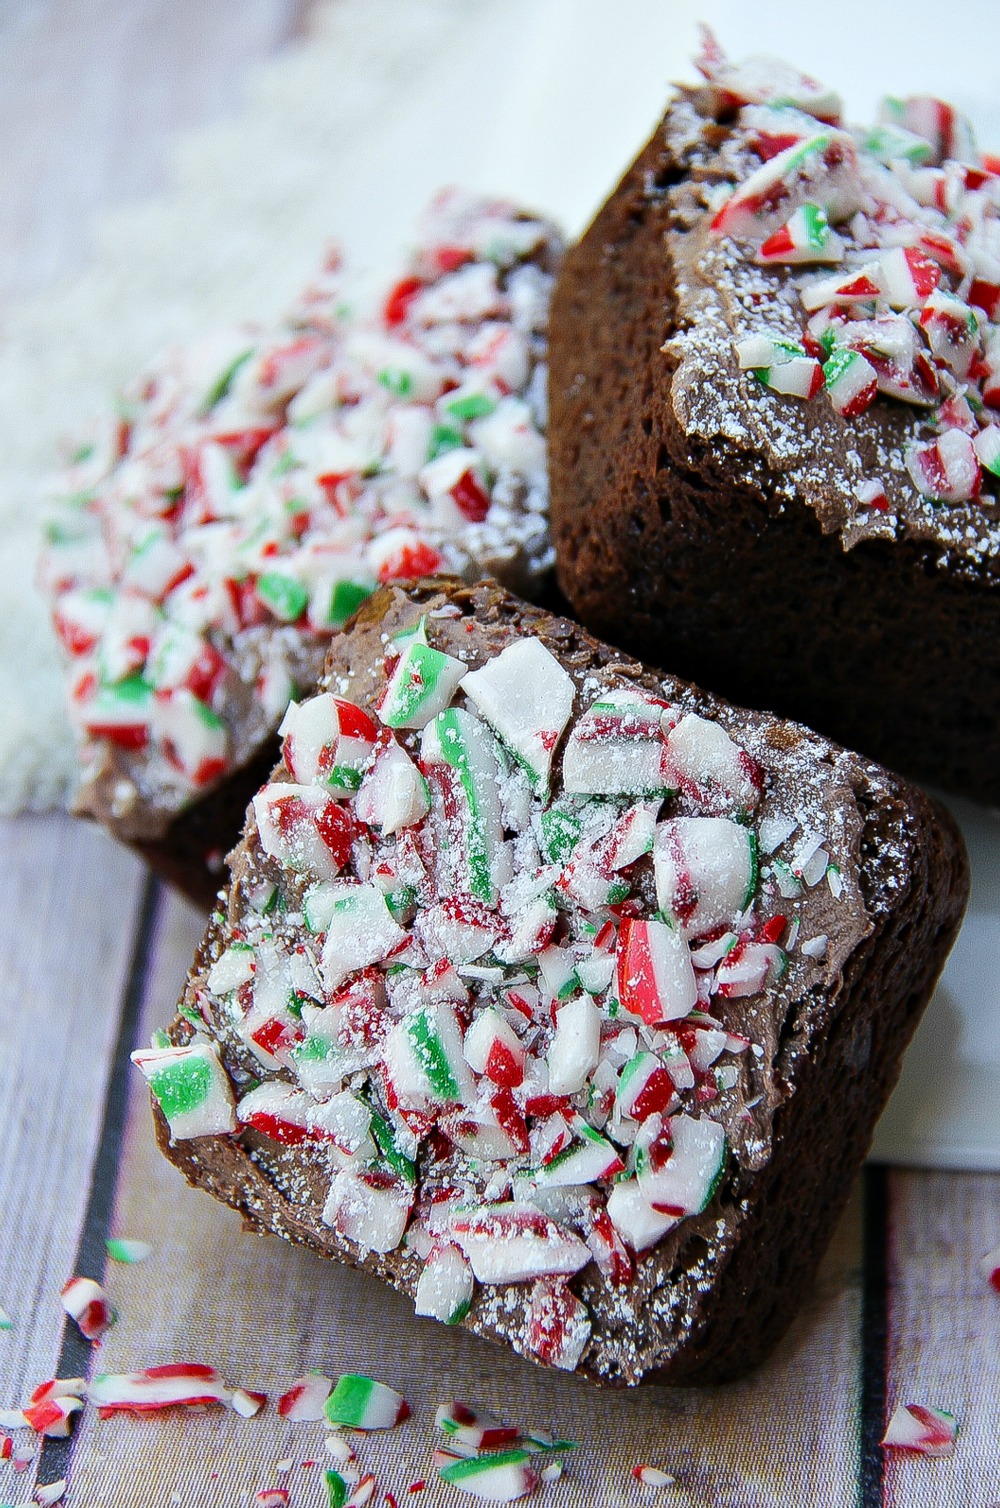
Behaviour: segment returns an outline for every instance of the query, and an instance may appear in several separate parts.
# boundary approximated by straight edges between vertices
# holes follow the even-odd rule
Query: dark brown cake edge
[[[838,533],[825,534],[809,506],[777,498],[774,478],[757,457],[730,447],[690,444],[669,411],[668,389],[675,363],[660,350],[675,330],[675,301],[665,233],[671,223],[665,195],[686,173],[667,147],[662,123],[565,261],[552,304],[549,363],[551,512],[559,585],[583,624],[647,662],[663,665],[737,703],[772,709],[909,775],[991,804],[1000,804],[1000,591],[995,583],[956,580],[930,547],[907,539],[865,541],[845,552]],[[841,421],[849,444],[850,421]]]

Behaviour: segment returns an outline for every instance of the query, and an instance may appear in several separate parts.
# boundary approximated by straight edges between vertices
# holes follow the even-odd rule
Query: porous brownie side
[[[666,232],[681,236],[667,195],[686,171],[669,149],[662,124],[564,264],[552,308],[550,358],[550,456],[553,524],[559,584],[584,624],[639,656],[714,687],[723,695],[795,718],[910,775],[994,804],[1000,798],[1000,593],[990,572],[958,579],[931,545],[911,539],[863,538],[846,551],[839,532],[824,533],[815,513],[801,501],[782,502],[775,476],[757,459],[690,440],[674,417],[669,388],[678,360],[660,349],[675,331],[675,275]],[[847,421],[839,420],[845,445],[851,440]]]
[[[791,769],[798,749],[822,769],[832,799],[848,807],[848,828],[856,832],[857,875],[864,904],[847,917],[846,962],[841,970],[816,970],[812,986],[767,1003],[776,1042],[766,1110],[760,1111],[762,1151],[755,1167],[735,1162],[711,1204],[643,1257],[632,1292],[622,1299],[589,1268],[573,1284],[590,1307],[595,1336],[578,1369],[599,1382],[714,1382],[752,1367],[787,1326],[816,1268],[899,1066],[899,1060],[953,940],[965,902],[967,878],[961,841],[950,820],[925,797],[879,769],[786,724],[728,707],[690,687],[668,681],[668,693],[769,745],[772,769]],[[420,1265],[405,1249],[364,1258],[319,1219],[330,1174],[299,1149],[285,1153],[254,1132],[170,1143],[167,1125],[156,1117],[161,1148],[192,1182],[234,1206],[249,1224],[372,1272],[412,1294]],[[569,623],[525,606],[493,586],[467,588],[437,582],[409,591],[409,602],[456,602],[497,643],[510,634],[535,633],[568,663],[613,666],[650,689],[663,683]],[[474,1307],[464,1323],[476,1332],[519,1348],[517,1303],[524,1290],[514,1288]],[[186,1004],[226,943],[227,919],[220,914],[211,924],[190,976]],[[358,615],[373,636],[403,594],[386,592]],[[327,672],[336,677],[350,663],[350,633],[334,643]],[[229,922],[234,920],[246,842],[236,850]],[[175,1043],[186,1040],[192,1028],[179,1016],[170,1030]]]

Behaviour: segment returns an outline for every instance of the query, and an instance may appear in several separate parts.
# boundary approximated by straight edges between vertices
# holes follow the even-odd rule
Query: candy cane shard
[[[757,252],[757,260],[763,264],[779,262],[791,265],[840,262],[844,253],[844,242],[831,228],[825,210],[819,205],[806,203],[799,206],[784,225],[762,243]]]
[[[529,773],[529,777],[542,799],[547,799],[553,754],[571,714],[575,695],[573,680],[544,645],[530,637],[511,645],[479,669],[466,674],[459,684],[499,737]]]
[[[424,637],[412,637],[404,647],[390,678],[378,712],[381,721],[391,729],[423,728],[450,704],[455,690],[466,673],[467,667],[460,661],[430,646]]]
[[[330,920],[327,926],[321,964],[324,983],[328,990],[335,990],[349,975],[387,958],[394,948],[406,940],[406,934],[393,917],[383,893],[376,883],[354,884],[345,883],[333,889]]]
[[[130,1057],[143,1074],[158,1105],[166,1119],[172,1140],[231,1133],[236,1129],[235,1108],[230,1082],[213,1044],[201,1042],[192,1045],[135,1051]]]
[[[637,1464],[631,1468],[631,1475],[642,1486],[652,1491],[659,1491],[675,1484],[676,1479],[673,1475],[651,1465],[647,1464]]]
[[[84,1337],[92,1341],[100,1340],[115,1321],[116,1315],[105,1292],[97,1282],[88,1278],[74,1277],[65,1284],[61,1293],[61,1299],[64,1310],[77,1324]]]
[[[297,1379],[286,1392],[281,1395],[277,1404],[277,1413],[291,1422],[316,1422],[325,1418],[325,1405],[333,1388],[333,1381],[320,1372],[313,1370]]]
[[[62,1500],[67,1489],[67,1479],[58,1479],[50,1483],[37,1486],[35,1491],[34,1500],[41,1508],[50,1508]]]
[[[539,1479],[527,1450],[517,1449],[469,1458],[448,1460],[445,1456],[438,1466],[439,1477],[460,1491],[489,1502],[512,1502],[524,1497],[536,1489]]]
[[[941,1409],[915,1404],[900,1404],[894,1412],[881,1442],[884,1448],[935,1457],[948,1457],[953,1455],[958,1432],[958,1424],[954,1415]]]
[[[538,1280],[531,1288],[528,1311],[527,1346],[530,1353],[544,1363],[566,1371],[574,1371],[591,1336],[592,1324],[587,1308],[562,1279],[548,1277]]]
[[[846,220],[865,203],[855,143],[846,132],[827,128],[793,144],[754,171],[724,203],[711,221],[711,230],[739,241],[762,242],[778,231],[791,212],[807,203],[820,207],[830,225]]]
[[[621,1007],[651,1025],[684,1017],[692,1010],[697,999],[697,988],[689,948],[679,928],[657,921],[635,921],[625,918],[619,929],[617,959],[617,992]]]
[[[38,1434],[50,1438],[66,1438],[70,1435],[76,1415],[83,1409],[82,1397],[72,1394],[60,1392],[31,1402],[23,1410],[25,1422]]]
[[[325,1415],[329,1423],[367,1430],[383,1430],[395,1427],[409,1417],[410,1409],[403,1396],[386,1385],[360,1374],[344,1374],[339,1379],[324,1408]]]
[[[601,694],[575,723],[569,734],[563,754],[563,784],[567,793],[599,795],[664,795],[671,789],[665,765],[665,752],[662,727],[666,705],[640,691],[612,689]]]
[[[425,1260],[418,1282],[415,1297],[415,1313],[434,1318],[448,1325],[459,1324],[468,1314],[474,1294],[474,1278],[469,1264],[456,1246],[449,1244],[434,1248]]]
[[[13,1328],[13,1322],[10,1316],[2,1309],[0,1309],[0,1331],[9,1330]]]
[[[503,849],[503,822],[499,791],[500,769],[495,741],[485,722],[462,708],[446,708],[425,727],[421,744],[421,762],[431,783],[432,806],[445,850],[452,849],[454,856],[446,882],[451,890],[463,892],[492,906],[498,897],[498,863]],[[458,815],[450,815],[452,803]]]
[[[678,818],[657,825],[654,849],[654,869],[659,910],[674,919],[685,939],[696,938],[720,927],[732,927],[751,900],[757,877],[755,838],[751,829],[727,818]]]
[[[474,1448],[477,1452],[497,1450],[517,1443],[520,1438],[520,1431],[516,1428],[504,1425],[489,1415],[475,1410],[458,1400],[438,1405],[435,1415],[435,1426],[454,1441]]]
[[[260,1391],[249,1390],[242,1388],[237,1388],[233,1391],[230,1401],[230,1405],[237,1414],[244,1418],[252,1418],[261,1412],[266,1405],[268,1395]]]
[[[150,1243],[140,1240],[118,1237],[106,1239],[106,1246],[110,1260],[126,1265],[135,1265],[148,1259],[153,1249]]]
[[[573,1275],[590,1261],[590,1252],[581,1240],[531,1204],[505,1203],[459,1211],[451,1221],[450,1234],[469,1262],[477,1280],[483,1283],[510,1283],[525,1282],[541,1276]]]
[[[154,1367],[130,1374],[98,1374],[87,1384],[87,1398],[101,1410],[102,1415],[123,1411],[143,1412],[178,1406],[190,1406],[217,1403],[229,1405],[233,1391],[213,1367],[198,1363],[178,1363]]]

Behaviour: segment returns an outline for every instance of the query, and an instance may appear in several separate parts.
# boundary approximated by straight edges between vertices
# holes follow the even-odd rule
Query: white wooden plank
[[[168,145],[178,130],[204,125],[237,105],[249,65],[271,54],[301,23],[304,0],[131,0],[125,6],[110,0],[8,0],[0,9],[0,246],[0,303],[37,290],[85,256],[92,215],[149,194],[162,186]]]
[[[0,1303],[11,1315],[15,1328],[0,1335],[0,1408],[52,1373],[61,1326],[60,1288],[71,1274],[102,1116],[109,1060],[119,1027],[121,998],[132,945],[134,922],[146,872],[137,860],[98,830],[63,816],[0,821],[0,872],[4,880],[4,903],[0,925],[0,1116],[4,1130],[0,1166]]]
[[[978,1269],[979,1260],[1000,1243],[1000,1175],[894,1173],[890,1174],[890,1324],[888,1410],[902,1402],[942,1407],[957,1416],[961,1430],[953,1459],[907,1458],[887,1453],[885,1508],[968,1508],[1000,1502],[1000,1301]]]

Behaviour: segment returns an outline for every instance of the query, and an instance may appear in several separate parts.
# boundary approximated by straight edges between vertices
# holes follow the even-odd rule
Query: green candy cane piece
[[[166,1064],[148,1075],[150,1087],[168,1120],[172,1120],[178,1116],[189,1113],[204,1103],[211,1091],[212,1077],[211,1065],[204,1059],[189,1058]]]
[[[418,630],[406,643],[390,679],[379,715],[383,724],[394,729],[423,727],[447,706],[467,667],[461,662],[422,641]]]
[[[293,622],[299,618],[308,604],[308,593],[304,585],[294,578],[279,572],[266,572],[257,579],[256,590],[258,598],[276,617],[285,622]]]

